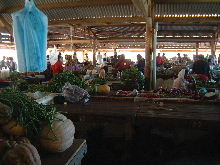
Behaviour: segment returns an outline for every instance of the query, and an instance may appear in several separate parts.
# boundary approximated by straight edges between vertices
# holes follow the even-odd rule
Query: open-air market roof
[[[49,17],[49,32],[48,37],[49,45],[57,44],[64,45],[73,44],[75,48],[91,48],[93,40],[95,39],[100,47],[104,47],[108,44],[113,44],[119,47],[126,47],[126,45],[130,45],[130,47],[144,47],[146,26],[146,19],[144,13],[136,8],[137,2],[141,0],[35,0],[36,5]],[[194,44],[197,42],[217,42],[218,39],[220,19],[220,0],[153,0],[152,3],[154,21],[159,23],[158,40],[159,43],[178,43],[190,43]],[[0,0],[0,22],[1,32],[12,33],[11,27],[12,23],[11,13],[19,10],[24,7],[25,0]],[[13,37],[5,37],[3,34],[2,41],[7,40],[11,42]]]

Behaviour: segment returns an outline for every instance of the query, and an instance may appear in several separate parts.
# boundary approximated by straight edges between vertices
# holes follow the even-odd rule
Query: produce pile
[[[139,89],[143,89],[144,85],[144,75],[137,69],[139,68],[134,68],[136,67],[128,69],[127,69],[122,72],[122,74],[121,81],[125,84],[123,85],[127,85],[131,83],[138,83]]]
[[[167,89],[161,88],[159,88],[153,91],[153,92],[158,94],[162,97],[192,97],[198,95],[198,93],[196,91],[190,90],[181,89],[173,88],[169,90]]]
[[[125,91],[119,90],[116,92],[116,96],[129,96],[134,97],[138,95],[140,93],[135,89],[132,91]]]
[[[198,88],[218,88],[220,87],[217,83],[209,81],[207,76],[199,74],[197,75],[193,75],[193,78],[195,82],[193,83],[195,83],[195,87]]]
[[[40,157],[38,153],[37,149],[41,148],[49,152],[63,152],[72,145],[74,137],[75,132],[75,128],[71,120],[68,119],[52,106],[39,104],[29,97],[23,93],[13,88],[1,91],[3,92],[0,95],[0,164],[7,165],[11,164],[16,165],[26,164],[27,165],[41,165]],[[24,137],[24,136],[28,138],[20,138],[26,140],[18,140],[18,137]],[[31,145],[30,140],[32,143]]]
[[[19,136],[24,135],[31,138],[34,137],[39,134],[39,132],[42,128],[42,127],[46,125],[50,125],[55,120],[55,116],[58,112],[55,107],[54,107],[50,105],[43,105],[39,104],[32,99],[23,93],[16,90],[12,89],[11,91],[4,91],[4,92],[0,94],[0,102],[10,107],[12,112],[8,112],[10,116],[8,116],[8,119],[13,119],[17,124],[26,129],[27,130],[23,130],[17,134],[14,134]],[[0,119],[4,119],[5,116],[1,116],[1,113],[0,115]]]
[[[38,85],[33,84],[29,86],[28,91],[33,92],[40,91],[45,92],[60,93],[62,91],[62,87],[68,82],[72,85],[76,85],[82,88],[85,88],[85,84],[83,79],[81,78],[79,73],[77,72],[68,71],[58,74],[56,74],[51,81],[47,84],[36,84]]]
[[[159,89],[154,90],[154,94],[156,94],[156,97],[167,98],[183,98],[198,99],[216,99],[218,97],[216,93],[212,91],[209,91],[204,88],[202,88],[198,90],[191,90],[179,89],[173,88],[169,90],[167,89],[161,88],[157,88]]]
[[[110,93],[110,88],[107,84],[107,80],[104,78],[96,78],[94,79],[89,81],[88,84],[87,88],[86,89],[90,94],[94,94],[96,93],[104,95],[106,95]]]

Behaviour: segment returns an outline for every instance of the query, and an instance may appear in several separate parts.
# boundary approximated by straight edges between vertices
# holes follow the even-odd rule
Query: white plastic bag
[[[184,75],[185,77],[185,69],[183,69],[179,72],[178,76],[179,77],[175,79],[173,84],[173,88],[182,89],[186,89],[186,85]]]

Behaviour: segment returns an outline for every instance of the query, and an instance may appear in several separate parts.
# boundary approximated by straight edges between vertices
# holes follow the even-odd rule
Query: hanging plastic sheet
[[[48,24],[48,20],[47,16],[36,7],[34,3],[34,0],[26,0],[25,4],[25,8],[17,12],[13,13],[12,12],[13,26],[14,36],[17,50],[18,62],[18,68],[19,72],[41,72],[45,70],[46,70],[47,66],[46,60],[47,38]]]

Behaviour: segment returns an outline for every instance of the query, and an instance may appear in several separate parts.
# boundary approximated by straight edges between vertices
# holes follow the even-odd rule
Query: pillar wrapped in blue
[[[26,0],[25,4],[25,8],[17,12],[13,13],[12,12],[13,25],[13,29],[16,46],[17,51],[18,65],[18,71],[21,72],[41,72],[45,70],[46,70],[47,66],[46,59],[47,39],[48,25],[48,20],[47,16],[36,7],[34,1],[32,0]]]

